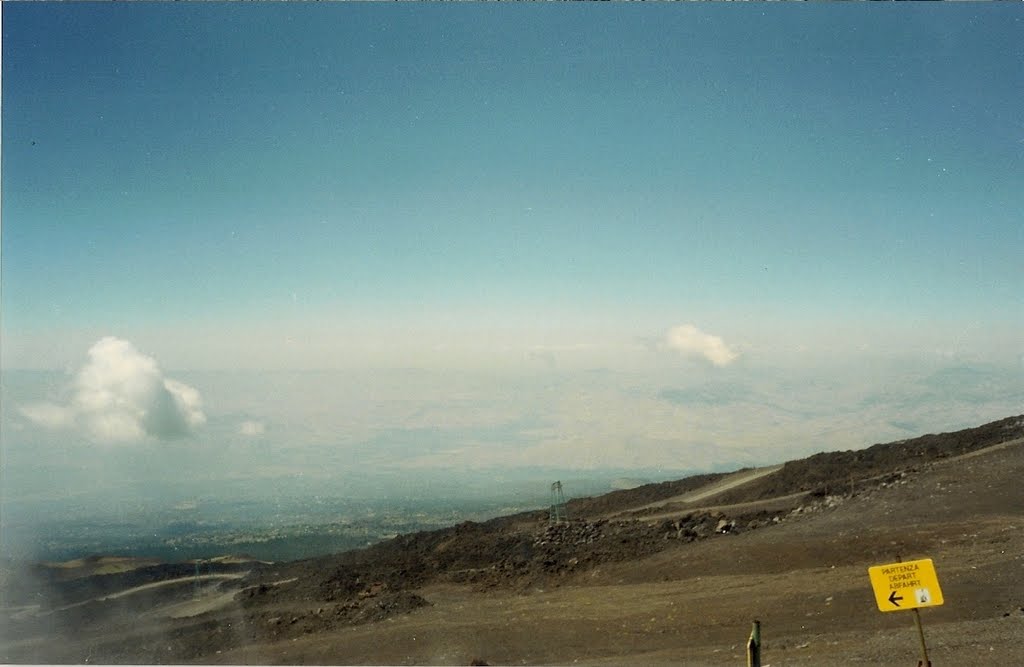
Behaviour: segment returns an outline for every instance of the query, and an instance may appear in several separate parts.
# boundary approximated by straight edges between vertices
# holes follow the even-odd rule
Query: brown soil
[[[934,559],[946,604],[920,610],[933,665],[1024,664],[1024,494],[1019,483],[1024,469],[1024,419],[1017,417],[967,431],[812,457],[688,506],[679,497],[722,480],[718,474],[570,503],[571,523],[549,526],[545,513],[531,513],[400,537],[365,550],[280,565],[247,564],[250,574],[240,581],[208,582],[206,613],[172,617],[194,591],[163,587],[58,611],[8,614],[0,655],[2,662],[390,664],[638,664],[743,665],[743,647],[753,619],[762,621],[764,665],[916,664],[920,653],[912,612],[879,612],[867,576],[868,566],[915,558]],[[633,519],[605,518],[646,507]]]

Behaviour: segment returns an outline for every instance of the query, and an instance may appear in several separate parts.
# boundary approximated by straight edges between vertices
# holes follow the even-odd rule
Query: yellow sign
[[[884,612],[943,605],[943,597],[931,558],[869,567],[869,574],[878,608]]]

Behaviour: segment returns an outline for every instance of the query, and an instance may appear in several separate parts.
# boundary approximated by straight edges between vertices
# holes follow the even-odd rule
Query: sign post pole
[[[754,620],[752,624],[752,630],[747,645],[747,663],[748,667],[761,667],[761,648],[760,621]]]
[[[919,636],[922,651],[923,661],[919,663],[919,667],[931,667],[931,664],[928,655],[919,610],[915,607],[913,610],[915,621]]]

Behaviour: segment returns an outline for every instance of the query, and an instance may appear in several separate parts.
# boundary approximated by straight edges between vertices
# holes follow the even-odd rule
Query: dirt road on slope
[[[50,614],[69,610],[96,602],[103,602],[117,599],[155,589],[177,585],[192,584],[201,581],[224,580],[236,580],[245,577],[249,572],[224,573],[182,577],[154,582],[137,586],[114,593],[85,600],[46,611],[42,614],[36,613],[36,615]]]
[[[782,465],[771,466],[771,467],[749,470],[732,475],[718,482],[681,496],[677,498],[678,502],[692,503],[700,501],[751,482],[762,477],[775,473],[783,467]]]
[[[178,584],[187,583],[193,583],[199,581],[222,580],[229,580],[240,579],[246,576],[248,572],[241,573],[231,573],[211,574],[183,577],[155,582],[138,586],[94,599],[100,601],[115,599],[156,588]]]
[[[646,510],[665,507],[669,505],[692,504],[739,487],[776,472],[781,469],[782,465],[773,466],[742,471],[728,476],[720,480],[689,492],[637,507],[610,515],[608,518],[625,516]]]

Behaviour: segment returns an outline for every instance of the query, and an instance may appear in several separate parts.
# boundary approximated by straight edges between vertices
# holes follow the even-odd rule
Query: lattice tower
[[[549,514],[549,524],[558,524],[568,521],[565,498],[563,492],[561,481],[556,481],[551,486],[551,508]]]

